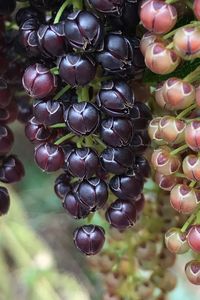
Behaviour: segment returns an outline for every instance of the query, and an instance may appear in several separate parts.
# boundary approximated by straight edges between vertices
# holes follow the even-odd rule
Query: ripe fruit
[[[10,198],[8,192],[8,190],[4,187],[0,187],[0,216],[1,216],[7,213],[9,209],[10,205]]]
[[[4,108],[8,106],[10,103],[12,99],[12,94],[6,81],[2,78],[0,78],[0,108]]]
[[[22,83],[25,89],[30,96],[34,98],[43,98],[52,95],[55,91],[57,87],[57,77],[50,72],[50,70],[43,65],[41,64],[36,64],[29,66],[25,71],[22,79]]]
[[[192,250],[199,253],[200,251],[200,225],[196,224],[196,225],[191,226],[187,234],[187,241],[189,245]]]
[[[24,168],[22,162],[14,155],[10,155],[8,156],[3,158],[2,163],[0,169],[0,181],[1,181],[5,183],[14,183],[20,181],[25,174]]]
[[[65,174],[61,174],[56,178],[54,186],[54,190],[56,195],[61,199],[63,199],[65,196],[66,195],[70,192],[71,188],[70,183],[70,176],[68,174],[64,173]]]
[[[82,252],[87,255],[94,255],[98,253],[102,248],[104,244],[105,240],[105,232],[103,228],[99,226],[93,225],[84,225],[84,226],[77,228],[74,233],[74,242],[76,247]]]
[[[84,218],[88,216],[90,212],[90,209],[82,206],[78,198],[77,197],[76,193],[72,191],[73,192],[68,192],[65,196],[63,201],[63,205],[64,209],[66,209],[69,214],[76,219],[79,219]]]
[[[88,4],[94,9],[101,13],[108,14],[120,14],[124,1],[125,0],[87,0]]]
[[[106,218],[109,223],[114,227],[115,227],[120,230],[123,230],[130,226],[132,226],[135,224],[136,220],[136,216],[137,212],[135,204],[133,202],[126,200],[117,199],[116,201],[112,203],[110,207],[107,209],[106,214]]]
[[[14,140],[14,136],[11,130],[5,125],[0,125],[0,156],[6,155],[11,149],[13,145]]]
[[[169,31],[173,28],[176,23],[177,19],[177,14],[176,9],[173,5],[167,4],[163,1],[157,0],[146,0],[141,4],[140,17],[142,23],[145,28],[157,34],[161,34],[165,33]]]

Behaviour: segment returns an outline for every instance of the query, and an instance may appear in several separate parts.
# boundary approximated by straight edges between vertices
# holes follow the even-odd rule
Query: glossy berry
[[[200,179],[200,158],[196,155],[190,154],[185,157],[182,164],[183,170],[183,171],[185,175],[188,179],[193,180],[198,182]]]
[[[177,254],[182,254],[186,253],[189,249],[189,247],[186,238],[186,234],[182,232],[181,231],[179,228],[172,228],[168,230],[165,235],[165,242],[166,246],[170,252]]]
[[[167,191],[171,191],[176,185],[179,181],[179,177],[178,179],[175,175],[168,175],[168,176],[161,174],[163,173],[156,172],[155,175],[154,179],[158,186],[163,190]]]
[[[96,49],[101,41],[103,36],[103,26],[99,18],[98,18],[93,14],[87,11],[81,10],[83,11],[77,11],[72,13],[68,15],[64,22],[64,30],[67,40],[70,44],[74,48],[86,51],[90,51]]]
[[[102,248],[104,244],[105,240],[105,232],[103,228],[99,226],[93,225],[84,225],[84,226],[77,228],[74,233],[74,242],[76,247],[82,252],[87,255],[94,255],[98,253]]]
[[[44,98],[53,94],[55,91],[57,87],[57,77],[50,72],[50,70],[43,65],[41,64],[36,64],[28,67],[25,71],[22,80],[23,85],[25,89],[30,96],[34,98]]]
[[[190,26],[192,27],[184,27],[177,29],[173,39],[174,47],[175,50],[177,54],[181,57],[186,60],[189,60],[197,58],[200,56],[200,41],[199,43],[200,35],[200,31],[198,27],[194,27]]]
[[[71,174],[75,177],[84,178],[90,178],[96,172],[99,162],[98,156],[96,152],[89,148],[76,148],[71,151],[67,157],[65,155],[65,163],[64,168]]]
[[[196,120],[198,121],[193,121],[187,125],[185,132],[185,141],[189,148],[196,152],[200,151],[200,121]]]
[[[69,193],[71,189],[70,182],[70,176],[68,174],[64,173],[62,174],[61,174],[56,178],[54,186],[54,190],[56,195],[61,199],[62,199],[66,196],[65,195]]]
[[[98,111],[95,105],[92,104],[87,102],[82,102],[80,103],[76,103],[69,106],[68,108],[64,113],[64,119],[70,131],[71,131],[78,135],[88,135],[94,132],[97,128],[99,124],[100,118],[99,112]]]
[[[37,10],[32,7],[23,7],[18,10],[15,17],[16,22],[18,26],[22,25],[24,22],[30,19],[37,19],[41,22],[45,21],[44,20],[44,16],[41,12]]]
[[[198,0],[194,0],[193,9],[195,15],[198,20],[200,20],[200,1]]]
[[[113,193],[115,195],[119,198],[121,199],[132,200],[140,194],[142,190],[143,186],[143,178],[133,172],[132,173],[125,175],[115,175],[115,176],[111,178],[109,186]]]
[[[146,178],[150,176],[151,170],[150,166],[147,159],[143,156],[142,155],[138,155],[135,157],[134,164],[134,170],[144,178]]]
[[[4,1],[2,2],[1,0],[0,7],[0,15],[7,15],[11,14],[14,10],[16,5],[16,1],[14,0],[9,0],[5,2]]]
[[[122,118],[108,118],[110,119],[103,120],[101,124],[101,128],[100,131],[101,137],[106,144],[113,147],[118,147],[127,146],[131,141],[133,134],[133,126],[132,122],[128,119]]]
[[[38,100],[40,101],[36,101],[33,106],[33,114],[37,122],[39,123],[47,126],[52,125],[59,123],[63,123],[64,122],[63,115],[63,108],[61,104],[57,101],[50,100],[46,101],[44,101]]]
[[[134,105],[130,112],[130,116],[133,122],[135,130],[143,130],[148,126],[149,122],[152,118],[152,116],[151,112],[149,108],[146,104],[142,103],[143,102],[136,101],[134,104]]]
[[[14,139],[13,133],[12,132],[9,127],[1,125],[0,126],[0,156],[6,155],[11,149],[13,145]]]
[[[5,183],[14,183],[20,181],[25,174],[24,168],[23,165],[19,159],[14,155],[10,155],[10,156],[4,158],[1,165],[0,170],[0,181],[4,182]]]
[[[165,116],[161,118],[159,124],[159,131],[162,138],[166,143],[172,144],[176,144],[184,142],[185,138],[185,134],[186,126],[185,122],[181,120],[179,120],[172,116]]]
[[[12,99],[12,94],[6,81],[2,78],[0,78],[0,108],[4,108],[9,105]]]
[[[120,230],[122,230],[126,229],[126,228],[134,225],[136,221],[137,210],[136,209],[135,203],[130,201],[126,200],[117,199],[116,201],[112,203],[110,207],[107,209],[106,214],[106,218],[109,223],[114,227]]]
[[[154,169],[161,173],[165,175],[170,175],[178,171],[181,165],[181,162],[179,157],[175,155],[171,155],[170,152],[170,148],[166,147],[155,149],[152,155],[151,162]]]
[[[189,245],[192,250],[199,253],[200,251],[200,225],[196,224],[198,225],[195,225],[191,226],[187,234],[187,241]]]
[[[44,143],[46,144],[42,144],[35,148],[35,153],[34,158],[35,156],[35,161],[37,164],[43,171],[48,172],[53,172],[58,170],[63,167],[64,161],[64,154],[62,150],[59,146],[48,143]]]
[[[3,108],[0,108],[0,123],[4,124],[8,124],[13,122],[17,119],[18,111],[18,107],[16,101],[13,99],[9,104],[9,105]]]
[[[75,192],[78,200],[82,206],[90,210],[91,211],[95,211],[95,210],[103,207],[107,200],[108,196],[108,189],[106,183],[102,180],[98,178],[94,177],[89,179],[81,181],[75,188]]]
[[[196,285],[200,285],[200,262],[196,260],[191,260],[193,261],[188,262],[185,267],[185,271],[187,278],[192,284]]]
[[[61,58],[58,65],[59,69],[59,74],[62,79],[68,84],[72,86],[83,86],[87,84],[94,79],[96,72],[96,67],[95,63],[91,57],[87,55],[81,55],[77,53],[70,53]]]
[[[111,116],[125,116],[129,114],[131,108],[133,107],[134,103],[134,96],[132,91],[130,87],[123,81],[110,81],[103,84],[98,94],[97,95],[96,100],[99,107],[107,114]]]
[[[57,57],[61,56],[65,54],[67,50],[66,44],[64,38],[64,24],[62,23],[56,23],[58,24],[46,25],[40,25],[40,26],[37,32],[37,36],[40,47],[45,55],[48,56]]]
[[[130,41],[125,37],[117,33],[110,33],[105,37],[104,42],[104,47],[102,51],[98,54],[97,59],[98,61],[102,66],[104,70],[110,73],[119,74],[117,75],[123,74],[131,69],[131,66],[133,62],[133,50]]]
[[[8,190],[4,187],[0,187],[0,216],[1,216],[7,213],[9,209],[10,205],[10,198],[8,192]]]
[[[146,130],[142,130],[144,131],[136,131],[131,141],[131,146],[134,151],[138,154],[140,154],[144,152],[148,147],[150,143],[150,140],[148,134]]]
[[[72,192],[68,192],[64,197],[63,206],[67,211],[70,215],[76,219],[79,219],[87,217],[90,212],[91,211],[87,208],[82,206],[80,202],[77,197],[76,193]]]
[[[147,67],[153,72],[161,75],[168,74],[175,70],[180,62],[180,59],[176,52],[170,49],[167,49],[164,44],[156,42],[149,46],[146,51],[145,56],[145,62]]]
[[[126,1],[122,0],[87,0],[88,4],[94,9],[99,12],[105,14],[115,14],[119,15],[121,12],[123,4]]]
[[[135,203],[134,201],[136,208],[137,214],[137,218],[140,214],[140,212],[141,214],[145,205],[145,198],[143,194],[140,194],[139,196],[135,198]]]
[[[48,140],[51,136],[51,132],[48,128],[41,124],[37,122],[38,121],[34,118],[36,117],[32,117],[27,123],[25,127],[25,134],[28,139],[32,142],[44,142]]]
[[[18,109],[17,120],[24,124],[25,124],[29,121],[33,114],[33,112],[32,103],[25,97],[18,97],[20,98],[16,99]]]
[[[102,152],[100,157],[101,163],[103,167],[107,172],[119,175],[125,173],[130,169],[132,168],[134,160],[134,154],[132,150],[128,147],[122,147],[120,148],[107,148]]]
[[[18,41],[19,39],[19,43],[26,51],[28,56],[39,56],[40,52],[39,42],[38,39],[37,34],[37,30],[39,27],[39,22],[36,18],[32,18],[32,16],[30,19],[26,19],[21,25],[19,31],[19,36]]]
[[[142,3],[140,11],[140,18],[142,23],[145,28],[157,34],[163,34],[169,31],[173,28],[176,23],[177,19],[177,14],[176,9],[175,7],[160,0],[147,0]]]

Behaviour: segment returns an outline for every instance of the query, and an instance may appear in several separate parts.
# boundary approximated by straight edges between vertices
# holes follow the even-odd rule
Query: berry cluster
[[[200,68],[198,67],[194,70],[190,70],[184,78],[171,74],[156,86],[152,88],[155,100],[154,105],[154,112],[155,116],[149,125],[149,135],[153,143],[154,149],[151,159],[151,163],[155,171],[154,178],[159,187],[165,191],[170,192],[169,200],[172,207],[181,214],[190,215],[190,217],[183,226],[182,228],[174,227],[167,231],[165,238],[167,248],[173,253],[178,254],[182,254],[186,252],[190,249],[198,253],[200,252],[200,231],[199,208],[200,194],[199,183],[200,177],[199,168],[200,164],[199,157],[200,146],[199,95],[199,90]],[[172,5],[164,1],[156,0],[149,0],[142,3],[140,14],[142,23],[150,32],[145,33],[141,41],[141,50],[145,57],[146,66],[155,73],[160,74],[168,74],[175,70],[180,63],[180,61],[187,66],[185,61],[190,61],[200,57],[200,39],[199,22],[195,21],[177,28],[173,31],[169,32],[175,25],[179,15],[179,10]],[[190,282],[200,285],[200,261],[194,260],[186,264],[185,271]],[[195,15],[199,20],[199,1],[194,1],[194,6],[186,8],[186,14],[191,7]]]
[[[88,218],[89,224],[94,212],[102,208],[106,210],[105,217],[109,224],[121,231],[130,226],[134,225],[139,214],[140,201],[143,197],[142,192],[144,182],[149,173],[149,166],[147,160],[142,154],[146,149],[149,143],[147,128],[151,115],[149,108],[137,98],[131,86],[133,79],[141,77],[144,66],[143,57],[139,48],[140,41],[135,34],[139,19],[137,14],[139,1],[89,1],[60,1],[53,7],[50,2],[30,1],[30,7],[22,8],[17,12],[16,19],[19,29],[19,42],[25,54],[31,63],[25,70],[22,81],[24,87],[28,94],[34,98],[33,109],[33,116],[26,125],[25,132],[28,139],[34,144],[35,150],[34,158],[38,166],[45,172],[54,172],[62,169],[63,173],[55,180],[55,192],[62,201],[62,205],[69,215],[77,219]],[[87,224],[77,228],[74,234],[74,241],[77,248],[88,256],[100,252],[105,240],[105,231],[100,225]],[[47,19],[46,9],[51,11],[51,17]]]

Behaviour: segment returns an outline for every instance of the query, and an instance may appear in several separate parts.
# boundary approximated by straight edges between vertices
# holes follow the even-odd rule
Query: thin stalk
[[[183,232],[183,234],[194,221],[196,218],[198,211],[198,210],[192,214],[185,223],[181,229],[181,232]]]
[[[49,126],[51,128],[65,128],[66,126],[66,124],[64,123],[57,123],[57,124]]]
[[[181,178],[187,179],[187,177],[182,173],[177,172],[176,174],[175,172],[175,176]]]
[[[187,149],[188,147],[188,145],[186,144],[183,145],[174,150],[170,152],[170,155],[175,155]]]
[[[69,139],[71,139],[76,135],[72,133],[70,133],[60,138],[55,142],[54,143],[55,145],[59,145],[63,143],[65,141]]]
[[[106,149],[108,147],[100,140],[102,139],[100,139],[95,135],[93,135],[97,143],[101,145],[103,149]]]
[[[54,100],[58,100],[61,96],[71,88],[69,85],[66,85],[65,87],[58,92],[54,98]]]
[[[195,70],[187,75],[183,80],[191,83],[199,79],[200,75],[200,66],[198,66]]]
[[[189,113],[196,108],[196,104],[193,104],[187,108],[181,112],[181,113],[177,115],[176,119],[181,119]]]
[[[71,5],[71,1],[70,0],[66,0],[62,5],[58,11],[54,20],[54,24],[58,23],[59,22],[62,15],[64,11],[67,7],[70,3]]]
[[[193,188],[196,184],[196,181],[191,181],[191,184],[190,182],[189,187]]]

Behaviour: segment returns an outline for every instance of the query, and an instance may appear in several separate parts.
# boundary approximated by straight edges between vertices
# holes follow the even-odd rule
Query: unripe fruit
[[[185,272],[188,279],[192,284],[196,285],[200,285],[200,261],[192,260],[193,261],[188,262],[185,267]]]
[[[145,61],[146,65],[152,72],[163,75],[164,74],[168,74],[175,70],[179,63],[180,63],[180,59],[177,54],[173,50],[169,49],[166,48],[164,44],[157,42],[148,47],[145,54]]]
[[[186,60],[189,60],[194,59],[200,57],[200,31],[198,27],[183,27],[178,29],[177,30],[173,39],[174,44],[174,48],[177,54],[181,57]]]
[[[165,142],[172,144],[177,144],[183,142],[185,137],[184,135],[186,126],[185,122],[181,120],[176,119],[175,117],[169,116],[165,116],[161,118],[159,124],[159,131],[162,138]]]
[[[76,247],[82,252],[87,255],[94,255],[98,253],[102,248],[105,241],[105,232],[103,228],[99,226],[93,225],[84,225],[84,226],[77,228],[74,233],[74,242]]]
[[[147,0],[142,2],[140,13],[140,18],[143,25],[146,28],[150,31],[152,31],[157,34],[161,34],[165,33],[169,31],[173,28],[176,23],[177,19],[177,14],[176,9],[173,5],[167,4],[163,1],[157,0]]]
[[[140,42],[140,49],[143,55],[145,56],[146,51],[148,47],[149,46],[156,42],[159,42],[160,40],[159,36],[158,36],[152,32],[148,32],[144,34]]]
[[[176,287],[177,280],[176,277],[171,271],[167,270],[162,273],[164,274],[159,274],[159,275],[155,273],[152,275],[151,279],[156,286],[157,287],[159,287],[164,293],[168,292],[172,290]]]
[[[194,181],[200,181],[200,158],[197,156],[192,154],[185,157],[182,164],[183,170],[184,173],[187,178]]]
[[[196,120],[193,121],[187,125],[185,132],[185,141],[189,148],[196,152],[200,151],[200,121]]]
[[[191,226],[187,234],[187,241],[191,249],[196,252],[200,253],[200,225],[196,224],[198,225],[195,225]]]
[[[195,89],[193,85],[178,78],[172,77],[168,79],[167,79],[161,87],[158,87],[155,93],[155,98],[157,102],[160,106],[169,110],[180,110],[184,109],[188,107],[195,102]]]
[[[159,127],[159,123],[161,119],[161,117],[157,117],[153,119],[152,119],[149,124],[148,131],[149,136],[151,140],[155,142],[155,143],[161,145],[159,144],[163,144],[163,140],[161,135],[160,132]]]
[[[178,228],[172,228],[168,230],[165,235],[165,243],[169,251],[176,254],[182,254],[186,253],[189,249],[189,247],[186,238],[186,234],[181,232],[182,231]]]
[[[188,186],[185,184],[177,184],[172,190],[170,194],[170,202],[173,208],[179,212],[179,213],[188,214],[192,214],[197,207],[200,201],[200,191],[197,190]]]
[[[198,0],[194,0],[193,6],[193,10],[195,15],[198,20],[200,20],[200,1]]]
[[[175,185],[179,182],[179,178],[175,176],[171,175],[167,176],[162,174],[158,172],[155,173],[155,177],[154,179],[157,184],[158,184],[161,189],[167,191],[171,191]]]
[[[180,158],[176,155],[171,155],[170,152],[170,148],[166,147],[155,149],[152,155],[151,161],[154,168],[156,170],[161,173],[165,175],[170,175],[178,171],[181,165],[181,163]]]

